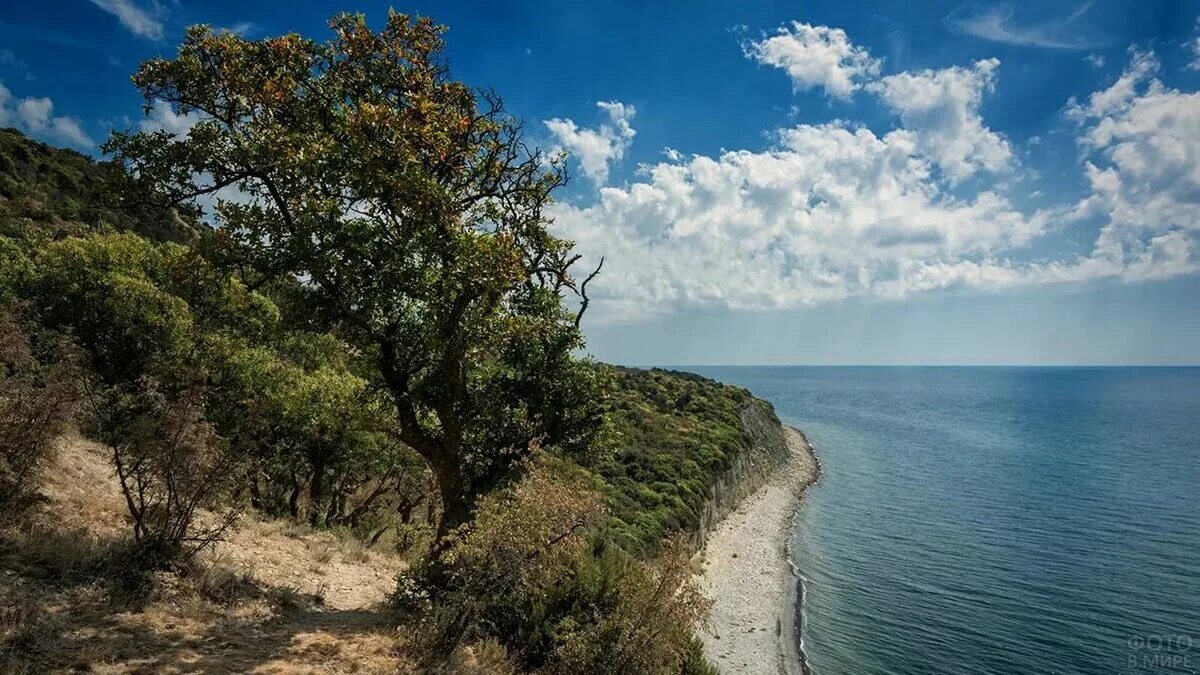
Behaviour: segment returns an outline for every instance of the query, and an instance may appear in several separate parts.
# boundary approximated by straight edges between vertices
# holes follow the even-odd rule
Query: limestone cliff
[[[693,534],[693,544],[697,550],[702,547],[709,532],[748,495],[752,494],[765,484],[771,474],[788,460],[789,454],[782,425],[770,403],[757,398],[753,398],[740,410],[740,418],[747,440],[747,445],[735,459],[731,467],[722,474],[711,490],[702,512],[699,530]]]

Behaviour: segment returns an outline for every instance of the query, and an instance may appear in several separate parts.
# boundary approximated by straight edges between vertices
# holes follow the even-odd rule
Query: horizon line
[[[970,363],[954,364],[888,363],[805,363],[783,364],[759,363],[702,363],[680,364],[631,364],[613,363],[624,367],[641,368],[737,367],[807,368],[823,367],[838,368],[870,367],[875,368],[1055,368],[1061,369],[1072,368],[1200,368],[1200,363],[1166,364],[1052,364],[1030,363],[995,364],[974,364]]]

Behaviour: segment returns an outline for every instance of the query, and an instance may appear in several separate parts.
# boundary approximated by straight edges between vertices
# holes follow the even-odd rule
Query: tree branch
[[[587,294],[586,290],[588,283],[594,279],[600,272],[604,263],[604,257],[602,257],[598,265],[584,280],[580,286],[579,293],[581,300],[581,305],[574,319],[574,325],[577,330],[579,328],[582,318],[590,303],[590,299]]]

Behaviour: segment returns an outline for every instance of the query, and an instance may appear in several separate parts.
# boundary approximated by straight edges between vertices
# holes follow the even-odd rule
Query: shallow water
[[[805,648],[816,673],[1200,673],[1200,368],[707,368],[687,369],[746,388],[774,403],[781,419],[805,430],[823,463],[823,475],[799,515],[793,551],[806,579]]]

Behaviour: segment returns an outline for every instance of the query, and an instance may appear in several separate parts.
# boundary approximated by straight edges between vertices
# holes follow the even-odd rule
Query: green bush
[[[249,472],[248,486],[254,503],[265,511],[307,518],[313,525],[348,526],[378,541],[384,530],[411,523],[412,505],[428,493],[427,469],[396,438],[390,400],[355,370],[363,357],[330,334],[292,328],[274,301],[219,270],[193,250],[174,244],[156,244],[130,232],[67,237],[56,241],[0,238],[0,247],[12,248],[19,264],[10,275],[0,274],[4,294],[23,299],[46,327],[73,334],[98,380],[95,433],[113,441],[129,436],[137,418],[112,414],[120,401],[138,399],[147,380],[168,396],[196,390],[203,391],[202,409],[196,414]]]
[[[396,596],[398,606],[419,628],[414,648],[432,664],[468,645],[494,640],[504,647],[522,671],[573,674],[587,672],[658,673],[680,672],[693,656],[691,629],[702,617],[708,606],[693,584],[688,549],[677,539],[650,561],[639,560],[599,536],[604,514],[601,495],[576,482],[552,476],[544,467],[510,487],[483,498],[473,527],[442,550],[435,566],[419,567],[413,575],[402,577]]]

